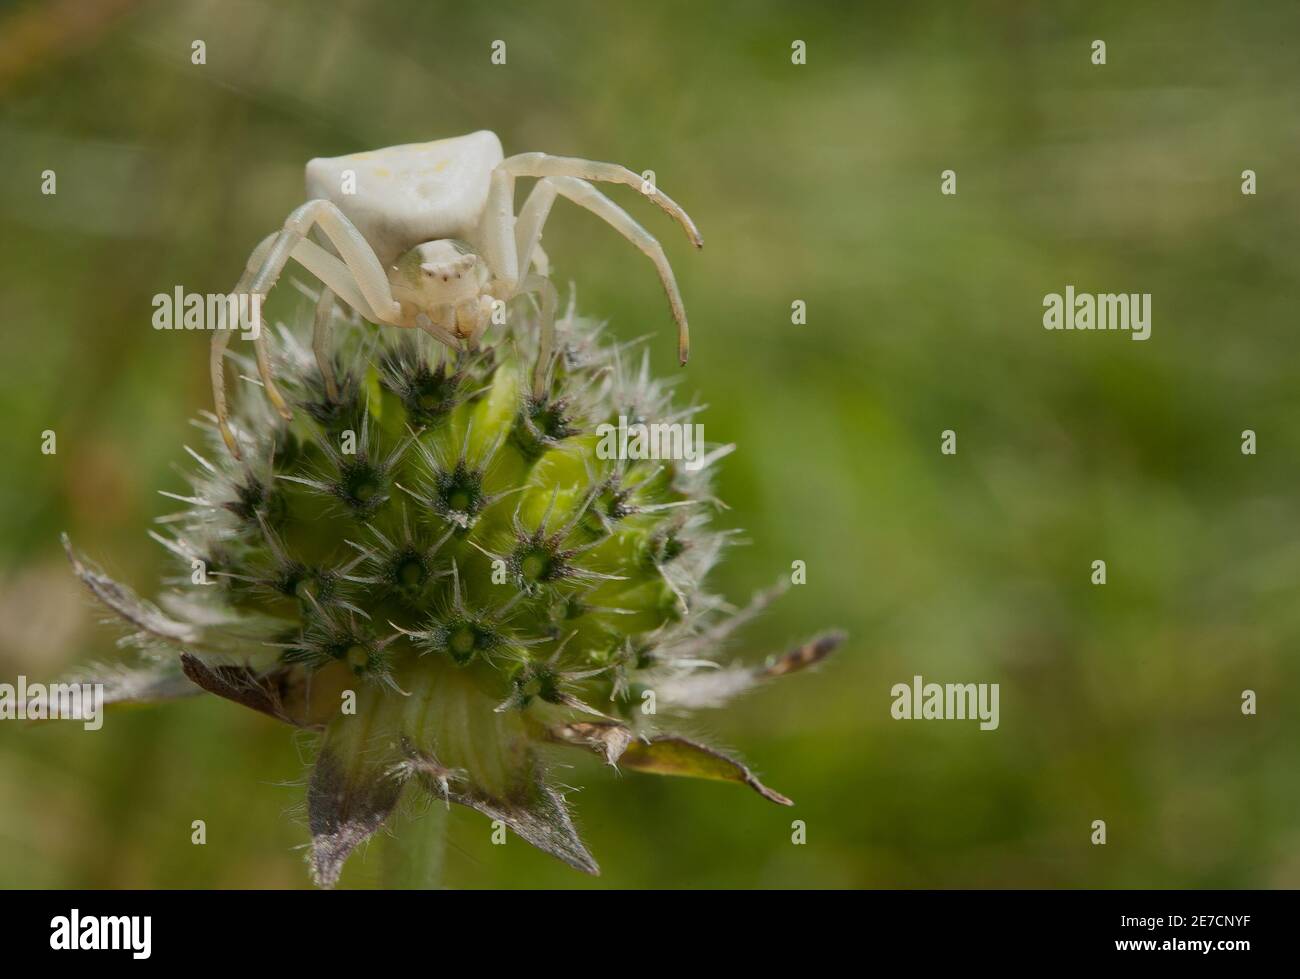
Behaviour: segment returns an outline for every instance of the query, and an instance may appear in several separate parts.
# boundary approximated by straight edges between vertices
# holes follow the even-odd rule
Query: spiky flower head
[[[320,886],[334,885],[347,854],[382,825],[405,793],[425,793],[500,820],[527,841],[585,872],[598,872],[544,763],[550,745],[592,751],[624,769],[740,781],[776,803],[790,804],[732,757],[661,727],[665,720],[721,703],[757,683],[819,661],[840,639],[827,634],[760,666],[720,666],[715,659],[730,633],[757,613],[778,588],[738,610],[704,589],[704,580],[728,539],[711,527],[710,466],[731,447],[712,447],[690,467],[675,459],[604,457],[596,430],[603,422],[689,422],[697,408],[678,409],[644,358],[602,339],[598,326],[569,312],[556,326],[554,347],[536,340],[535,310],[515,303],[505,326],[473,349],[449,350],[426,336],[337,318],[331,379],[294,332],[282,326],[276,375],[296,406],[291,422],[270,411],[255,384],[244,384],[236,401],[240,460],[225,451],[209,416],[199,421],[209,444],[190,455],[189,489],[173,495],[186,505],[152,535],[179,561],[180,573],[155,606],[93,569],[69,550],[77,573],[99,599],[129,623],[145,654],[141,668],[112,673],[108,700],[146,700],[204,690],[322,735],[308,791],[312,875]]]

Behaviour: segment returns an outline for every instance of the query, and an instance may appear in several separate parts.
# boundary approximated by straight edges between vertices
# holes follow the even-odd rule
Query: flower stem
[[[389,834],[382,838],[382,859],[379,886],[388,889],[430,890],[440,888],[444,860],[448,814],[444,806],[435,803],[422,813],[399,812]]]

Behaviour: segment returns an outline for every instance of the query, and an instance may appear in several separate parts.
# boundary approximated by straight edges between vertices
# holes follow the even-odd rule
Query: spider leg
[[[497,298],[508,300],[518,292],[520,279],[529,275],[530,269],[543,276],[549,275],[549,260],[540,246],[540,228],[555,197],[555,190],[540,179],[531,192],[517,219],[513,211],[515,175],[499,165],[492,173],[487,199],[479,223],[480,252],[495,280],[492,291]]]
[[[230,340],[231,330],[213,330],[210,348],[209,368],[214,398],[214,407],[220,433],[228,449],[236,459],[241,458],[237,441],[229,425],[224,379],[224,355]],[[246,293],[252,274],[251,270],[263,260],[274,236],[268,236],[252,252],[245,268],[232,293],[235,298]]]
[[[297,256],[299,246],[313,227],[318,227],[338,253],[367,304],[381,322],[392,322],[400,317],[400,306],[393,298],[385,272],[373,250],[361,234],[337,206],[328,200],[318,199],[303,204],[289,215],[250,285],[252,292],[266,295],[274,285],[291,255]],[[317,257],[314,252],[329,255],[313,244],[307,253]]]
[[[292,257],[321,281],[340,300],[357,311],[363,318],[376,323],[387,322],[373,308],[360,289],[350,268],[341,260],[310,240],[306,238],[293,249]]]
[[[498,165],[491,175],[487,198],[479,220],[479,250],[493,277],[492,292],[499,299],[508,300],[516,293],[521,272],[518,262],[514,231],[516,221],[514,213],[514,195],[515,177]]]
[[[461,339],[455,331],[456,327],[455,307],[450,305],[442,305],[432,309],[426,314],[415,317],[415,328],[419,329],[450,348],[457,351],[461,349]]]
[[[554,341],[554,324],[559,295],[547,276],[549,261],[539,245],[541,230],[558,192],[556,185],[549,179],[539,180],[530,193],[517,219],[512,215],[514,179],[499,169],[494,174],[481,226],[482,251],[495,280],[493,292],[503,301],[521,293],[538,293],[541,299],[539,351],[532,378],[532,395],[537,399],[544,395]],[[536,268],[536,273],[529,274],[530,267]]]
[[[555,183],[547,177],[537,181],[521,209],[515,225],[515,243],[518,253],[518,268],[526,273],[531,264],[537,269],[535,274],[527,275],[520,285],[520,292],[537,292],[541,299],[541,318],[538,355],[533,374],[533,398],[540,398],[545,391],[551,356],[554,345],[554,321],[559,296],[547,277],[549,263],[540,246],[541,232],[558,192]]]
[[[520,285],[520,292],[535,292],[539,294],[541,303],[538,357],[534,367],[532,382],[532,395],[535,400],[539,400],[544,396],[547,386],[547,377],[554,348],[556,309],[558,305],[558,293],[548,277],[536,274],[527,276]]]
[[[283,228],[275,237],[249,287],[251,293],[265,296],[273,288],[289,258],[303,256],[307,257],[306,265],[315,264],[329,269],[331,273],[326,280],[339,279],[337,266],[324,260],[334,258],[305,237],[313,227],[318,227],[342,258],[341,264],[368,307],[384,323],[400,317],[400,305],[393,299],[387,278],[379,261],[370,245],[336,205],[327,200],[317,198],[296,208],[286,220]],[[254,340],[260,374],[271,401],[285,420],[291,420],[292,414],[273,381],[264,333],[259,331]]]
[[[531,258],[532,268],[536,274],[544,276],[549,276],[549,259],[546,253],[542,248],[540,242],[534,245]]]
[[[550,178],[542,178],[536,182],[520,210],[515,226],[515,244],[518,256],[518,267],[522,270],[526,270],[540,248],[541,232],[558,193],[555,183]],[[539,269],[539,274],[547,274]]]
[[[553,189],[544,192],[543,200],[557,193],[602,218],[641,250],[654,264],[669,301],[673,316],[678,328],[678,351],[680,363],[685,364],[689,354],[689,329],[683,303],[671,268],[661,245],[624,210],[586,181],[575,177],[555,176],[539,182],[538,187],[549,183]],[[538,234],[550,208],[548,204],[538,206],[538,215],[529,214],[529,226],[522,230],[532,235],[531,223],[535,220]]]
[[[577,158],[551,156],[545,153],[533,152],[508,157],[496,169],[504,170],[515,177],[571,177],[591,181],[616,183],[642,190],[645,182],[643,177],[620,165]],[[656,187],[644,195],[676,220],[696,247],[702,247],[702,237],[689,215],[671,198]]]
[[[393,299],[386,275],[371,247],[341,211],[329,201],[315,200],[302,205],[289,215],[281,231],[267,237],[255,248],[234,291],[235,295],[254,294],[265,296],[275,284],[291,256],[319,278],[327,290],[373,322],[394,323],[400,319],[400,305]],[[218,423],[224,442],[236,458],[240,458],[237,442],[230,428],[224,386],[223,357],[229,343],[229,331],[215,331],[211,344],[210,367]],[[264,332],[259,330],[254,340],[258,369],[269,399],[282,417],[289,421],[293,415],[273,379]],[[335,257],[305,236],[317,226],[342,257]],[[337,389],[329,362],[320,360],[327,387]],[[314,336],[313,346],[319,353],[321,338]],[[322,312],[318,306],[316,323],[319,331]]]
[[[265,388],[268,397],[277,411],[286,422],[292,420],[292,411],[284,397],[275,383],[273,377],[269,352],[264,330],[259,329],[253,339],[256,362],[260,378]]]
[[[209,369],[214,399],[214,407],[220,433],[225,444],[233,457],[237,459],[241,458],[237,441],[229,425],[224,380],[224,355],[229,343],[229,331],[219,330],[213,332],[210,350]]]
[[[382,322],[360,290],[349,268],[342,261],[307,238],[293,249],[292,257],[314,274],[322,281],[322,287],[315,311],[312,346],[326,391],[327,398],[332,402],[338,402],[339,391],[331,357],[334,303],[336,297],[357,311],[363,318],[376,322]]]

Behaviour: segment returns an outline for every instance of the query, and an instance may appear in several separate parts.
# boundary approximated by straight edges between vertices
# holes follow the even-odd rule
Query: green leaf
[[[741,762],[719,751],[677,735],[661,735],[650,738],[649,742],[633,741],[622,754],[621,764],[635,770],[657,774],[730,781],[747,785],[770,801],[786,806],[793,805],[792,800],[766,786]]]

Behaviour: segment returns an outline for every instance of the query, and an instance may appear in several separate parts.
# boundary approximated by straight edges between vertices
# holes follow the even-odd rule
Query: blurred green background
[[[594,761],[570,773],[578,822],[605,875],[591,880],[517,841],[494,848],[484,817],[454,811],[446,883],[470,887],[1300,886],[1300,673],[1295,652],[1300,635],[1300,393],[1296,386],[1300,112],[1300,6],[1290,2],[977,4],[262,2],[88,3],[56,0],[0,10],[0,456],[0,679],[51,679],[88,660],[115,658],[114,638],[71,575],[57,543],[61,529],[116,577],[152,595],[164,554],[143,532],[169,505],[193,413],[208,406],[205,336],[150,329],[154,293],[230,289],[250,248],[300,201],[306,159],[493,128],[510,152],[541,150],[647,167],[700,224],[707,247],[694,254],[667,220],[627,192],[613,192],[664,242],[680,280],[696,338],[682,388],[706,400],[708,437],[741,446],[722,468],[723,524],[747,531],[713,582],[736,601],[805,560],[809,574],[731,652],[759,658],[827,625],[846,627],[852,638],[831,663],[695,720],[692,730],[734,747],[798,807],[780,810],[732,786],[614,773]],[[210,698],[114,713],[93,738],[74,725],[0,724],[0,886],[307,887],[302,792],[308,745],[263,716]],[[588,214],[561,204],[546,231],[555,277],[622,339],[655,330],[655,366],[676,373],[667,309],[649,263]],[[1041,297],[1065,288],[1152,293],[1153,338],[1043,331]],[[932,681],[1001,683],[1001,728],[891,720],[889,687],[919,673]],[[377,851],[353,858],[345,880],[363,886],[375,872]],[[207,820],[208,845],[190,845],[190,821]],[[939,173],[957,171],[958,195],[940,196]],[[791,845],[790,819],[806,820],[808,845]],[[958,455],[939,454],[942,430],[958,432]],[[1259,692],[1259,716],[1240,713],[1245,688]],[[1089,844],[1093,819],[1108,822],[1108,845]],[[57,171],[57,196],[40,195],[42,170]],[[1096,558],[1108,561],[1109,584],[1089,584]],[[1258,172],[1258,196],[1240,194],[1245,168]],[[1107,41],[1107,65],[1089,63],[1092,40]],[[793,300],[807,302],[807,326],[790,325]],[[791,65],[793,40],[807,41],[808,65]],[[507,41],[507,65],[489,63],[493,40]],[[1258,432],[1258,455],[1239,451],[1246,428]],[[57,431],[57,455],[39,453],[45,429]],[[190,64],[193,40],[206,42],[207,64]]]

